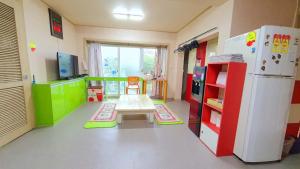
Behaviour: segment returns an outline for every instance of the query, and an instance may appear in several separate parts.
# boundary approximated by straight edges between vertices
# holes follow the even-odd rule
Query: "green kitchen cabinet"
[[[50,126],[55,124],[69,114],[76,110],[81,105],[86,103],[86,88],[85,81],[82,77],[82,79],[78,79],[61,81],[50,82],[45,84],[33,84],[32,88],[33,96],[35,111],[36,127]]]
[[[54,123],[55,123],[61,119],[62,118],[63,118],[66,113],[65,107],[64,90],[64,85],[52,85],[51,88],[51,97],[52,105],[53,119]]]

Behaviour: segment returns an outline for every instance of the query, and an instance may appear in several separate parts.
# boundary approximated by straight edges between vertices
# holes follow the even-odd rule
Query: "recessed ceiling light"
[[[127,20],[140,21],[144,19],[144,15],[142,11],[137,9],[134,9],[130,10],[130,11],[125,8],[119,8],[121,7],[117,8],[112,12],[114,17],[117,19],[123,20]]]
[[[123,20],[127,20],[128,19],[128,15],[127,14],[117,13],[113,13],[114,17],[117,19]]]
[[[139,21],[143,20],[144,16],[142,15],[129,15],[129,18],[130,20]]]

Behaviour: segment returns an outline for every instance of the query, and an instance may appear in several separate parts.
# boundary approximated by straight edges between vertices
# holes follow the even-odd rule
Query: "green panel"
[[[40,85],[34,84],[32,86],[32,91],[34,104],[35,110],[35,119],[36,127],[48,126],[53,124],[53,119],[51,102],[50,87],[49,85],[45,84]]]
[[[85,123],[84,128],[88,129],[95,128],[112,128],[116,126],[117,124],[116,120],[112,121],[102,122],[97,122],[87,121],[89,122]]]
[[[129,79],[126,77],[85,77],[86,82],[87,81],[89,80],[96,81],[126,81]],[[144,78],[140,78],[140,81],[144,80],[142,79]]]
[[[100,82],[105,81],[114,81],[121,82],[126,81],[129,79],[126,77],[85,77],[86,85],[88,85],[88,81],[102,81]],[[143,90],[144,84],[143,86],[144,80],[144,79],[140,77],[140,80],[141,88],[140,92],[144,91]]]
[[[64,92],[64,85],[60,84],[61,85],[52,85],[51,88],[51,93],[53,117],[54,122],[56,122],[60,120],[60,119],[64,117],[66,111],[65,110]]]

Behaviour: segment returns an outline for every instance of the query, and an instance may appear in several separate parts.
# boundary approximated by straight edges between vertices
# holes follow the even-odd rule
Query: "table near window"
[[[158,87],[158,92],[159,98],[162,98],[165,103],[167,99],[167,91],[168,81],[165,79],[159,78],[157,79],[144,79],[143,82],[143,94],[146,94],[147,92],[147,82],[150,81],[155,82]]]

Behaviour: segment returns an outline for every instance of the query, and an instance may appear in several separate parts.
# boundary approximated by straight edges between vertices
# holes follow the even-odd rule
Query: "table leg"
[[[143,83],[142,94],[146,94],[147,92],[147,80],[143,80]]]
[[[154,122],[154,113],[152,112],[150,113],[149,114],[149,122],[152,123]]]
[[[117,123],[120,124],[122,123],[122,116],[119,112],[117,115]]]
[[[158,81],[159,87],[159,97],[161,98],[163,94],[162,87],[163,89],[163,81]]]
[[[163,95],[163,99],[165,103],[167,99],[167,89],[168,83],[165,79],[163,87],[164,88]]]

